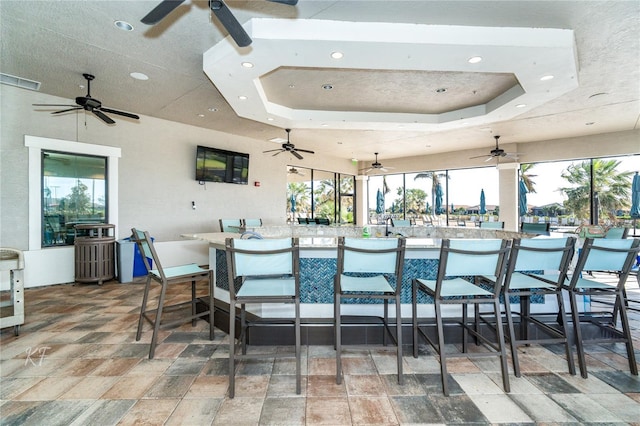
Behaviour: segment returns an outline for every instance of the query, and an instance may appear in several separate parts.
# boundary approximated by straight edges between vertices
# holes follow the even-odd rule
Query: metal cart
[[[101,286],[103,281],[113,279],[115,275],[115,236],[112,234],[116,226],[112,224],[79,224],[75,226],[75,280],[80,283],[89,282],[96,282]]]
[[[10,279],[10,294],[6,301],[4,296],[0,304],[0,328],[4,328],[13,326],[15,335],[19,335],[19,329],[20,325],[24,324],[24,256],[22,251],[10,248],[0,248],[0,271],[9,271]]]

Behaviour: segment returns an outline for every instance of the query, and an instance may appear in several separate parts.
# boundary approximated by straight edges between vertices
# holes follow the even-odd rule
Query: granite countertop
[[[181,234],[182,238],[205,241],[215,246],[224,247],[226,238],[239,238],[241,234],[226,232],[216,232],[212,233],[188,234]],[[337,246],[337,238],[331,237],[299,237],[300,248],[332,248]],[[407,249],[430,249],[439,248],[442,240],[438,238],[406,238],[406,245]]]

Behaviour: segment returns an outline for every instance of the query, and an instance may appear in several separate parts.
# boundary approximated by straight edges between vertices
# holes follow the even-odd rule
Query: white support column
[[[499,204],[500,208],[499,215],[499,220],[505,222],[504,229],[510,231],[518,231],[519,227],[518,189],[518,174],[520,163],[507,163],[505,164],[499,164],[497,168],[499,172]]]
[[[367,186],[368,176],[364,175],[357,175],[355,185],[356,183],[356,201],[355,199],[357,216],[354,218],[356,226],[363,226],[367,225],[368,218],[367,203]]]

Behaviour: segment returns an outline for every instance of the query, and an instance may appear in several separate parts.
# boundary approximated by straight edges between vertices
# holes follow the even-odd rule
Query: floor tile
[[[306,401],[304,397],[280,398],[267,397],[264,401],[259,421],[259,425],[305,425]]]
[[[348,425],[352,423],[349,403],[346,398],[324,397],[307,397],[306,414],[306,425]]]
[[[560,423],[577,422],[578,420],[547,396],[542,394],[511,394],[510,397],[523,411],[527,413],[529,417],[538,423]]]
[[[118,423],[121,426],[148,425],[158,425],[165,424],[179,403],[179,399],[142,399],[137,401]]]
[[[488,420],[492,423],[506,423],[510,422],[517,423],[529,423],[533,420],[518,405],[505,394],[471,394],[468,396]]]
[[[169,426],[196,425],[208,425],[212,423],[223,400],[222,398],[201,398],[197,399],[184,399],[180,402],[164,425]]]
[[[225,399],[218,410],[213,422],[214,425],[237,425],[241,426],[248,425],[255,425],[259,424],[260,417],[264,401],[264,397],[252,397],[238,396],[236,392],[236,397],[233,399]]]
[[[398,424],[397,420],[390,402],[387,397],[373,396],[359,396],[351,397],[348,398],[352,424],[358,425],[371,424],[381,424],[385,425]]]

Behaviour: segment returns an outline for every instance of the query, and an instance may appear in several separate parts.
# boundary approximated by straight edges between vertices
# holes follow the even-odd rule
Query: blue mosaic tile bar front
[[[329,304],[334,302],[333,279],[337,267],[335,258],[300,258],[301,303],[318,303]],[[435,279],[437,271],[438,259],[405,259],[401,295],[401,303],[411,304],[411,282],[414,277],[429,279]],[[223,250],[216,250],[216,287],[229,291],[225,253]],[[368,303],[382,303],[381,300],[346,299],[343,303],[361,304]],[[422,295],[418,302],[422,303],[432,303],[431,299]],[[391,284],[396,285],[392,277]],[[240,282],[236,282],[237,289]]]
[[[314,304],[330,304],[334,302],[333,280],[337,267],[335,258],[305,258],[300,258],[301,303]],[[403,273],[401,296],[401,304],[411,304],[411,286],[413,278],[419,278],[431,280],[437,279],[438,259],[405,259]],[[216,249],[216,287],[229,291],[225,251]],[[342,303],[351,304],[367,304],[382,303],[381,299],[345,299]],[[432,298],[420,292],[418,296],[418,303],[433,303]],[[530,303],[543,303],[544,299],[540,296],[533,296]],[[511,303],[517,303],[517,297],[511,297]],[[395,286],[394,277],[390,277],[390,283]],[[240,284],[238,279],[235,283],[237,290]]]

